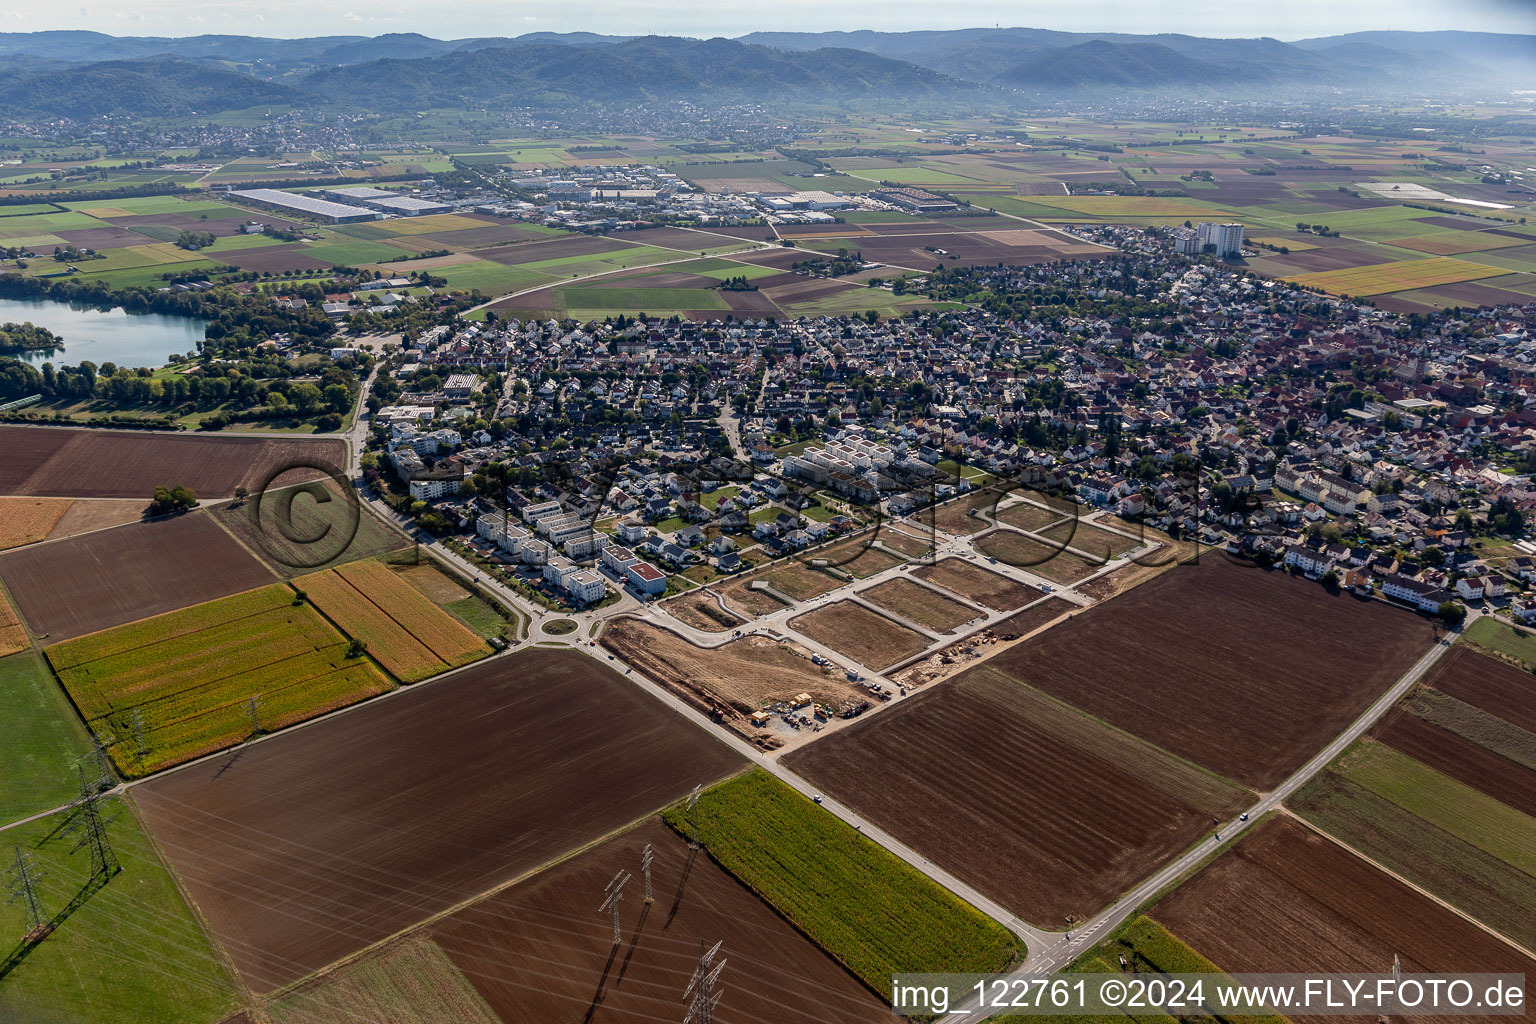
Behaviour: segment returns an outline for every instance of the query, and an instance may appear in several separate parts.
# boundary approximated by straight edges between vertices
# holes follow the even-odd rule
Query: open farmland
[[[716,781],[740,764],[736,755],[598,662],[575,651],[536,648],[483,664],[253,746],[234,757],[192,766],[132,790],[168,859],[248,984],[259,993],[271,990],[493,886],[509,881],[685,795],[694,784]]]
[[[147,507],[143,499],[79,499],[72,502],[50,532],[49,539],[61,539],[85,533],[138,521],[143,518]]]
[[[1536,733],[1536,700],[1531,699],[1536,691],[1536,677],[1513,666],[1482,657],[1459,645],[1436,665],[1426,682],[1439,691],[1515,725],[1528,732]]]
[[[891,1017],[883,1001],[705,854],[691,853],[677,834],[654,819],[460,911],[429,929],[431,936],[507,1024],[531,1020],[608,1022],[681,1019],[681,995],[698,960],[700,940],[725,942],[720,955],[728,961],[718,1019],[747,1024],[876,1024]],[[620,907],[623,949],[615,955],[610,922],[596,914],[572,915],[621,868],[636,870],[642,847],[652,846],[656,903],[648,906],[638,896],[639,878],[632,882]]]
[[[0,550],[36,543],[46,538],[73,502],[67,499],[20,497],[0,497]]]
[[[258,587],[272,581],[272,574],[202,511],[195,512],[102,530],[55,542],[33,545],[0,554],[0,573],[33,633],[47,635],[50,643]]]
[[[364,957],[283,995],[267,1007],[267,1015],[277,1024],[354,1024],[359,1021],[386,1021],[393,1024],[502,1024],[501,1020],[476,991],[440,946],[421,935],[414,935],[370,956]],[[220,1024],[246,1024],[243,1020]]]
[[[492,653],[486,643],[391,569],[371,559],[295,579],[294,586],[309,597],[316,607],[349,635],[368,644],[368,653],[401,682],[413,682],[478,659]]]
[[[395,551],[409,543],[403,535],[336,492],[338,484],[328,479],[303,485],[281,486],[261,494],[211,507],[210,514],[277,573],[289,577]]]
[[[84,718],[95,733],[121,740],[110,750],[116,764],[127,774],[140,775],[239,743],[252,733],[249,701],[256,697],[261,728],[269,731],[387,690],[390,684],[366,658],[348,658],[348,640],[284,585],[274,585],[49,646],[47,656]]]
[[[156,486],[188,485],[200,498],[231,497],[239,485],[255,491],[273,474],[288,466],[316,460],[339,468],[344,463],[342,443],[334,440],[157,434],[152,432],[0,425],[0,448],[9,454],[0,470],[0,492],[21,495],[118,498],[142,498],[147,504]]]
[[[23,651],[31,645],[31,639],[25,625],[21,620],[15,608],[2,589],[0,589],[0,657]]]
[[[698,839],[713,858],[877,991],[888,997],[894,972],[978,972],[1003,970],[1022,952],[1019,942],[1003,928],[879,845],[866,840],[851,827],[763,771],[753,771],[704,792],[697,806]],[[674,827],[691,836],[689,817],[681,807],[673,807],[664,817]]]
[[[90,883],[89,861],[83,853],[72,853],[74,838],[56,832],[72,815],[51,815],[4,832],[5,843],[31,851],[43,873],[39,890],[44,915],[58,922],[55,930],[15,963],[0,982],[0,1019],[10,1024],[75,1024],[79,1022],[154,1022],[158,1024],[204,1024],[219,1020],[236,1008],[238,997],[231,977],[132,809],[110,796],[102,807],[102,815],[115,818],[108,834],[122,871],[104,885]],[[0,900],[0,949],[8,959],[26,928],[24,906]]]
[[[1282,817],[1267,821],[1152,909],[1153,917],[1223,969],[1233,973],[1282,971],[1385,972],[1400,955],[1403,973],[1466,971],[1536,974],[1536,963],[1481,929],[1300,824]],[[1368,1024],[1374,1015],[1346,1019]],[[1457,1018],[1420,1017],[1424,1020],[1452,1021]]]
[[[0,658],[0,720],[5,723],[3,740],[0,744],[0,777],[7,781],[0,789],[0,824],[67,803],[79,795],[79,780],[73,765],[91,749],[76,714],[39,654],[28,652]]]
[[[957,627],[982,615],[978,610],[907,579],[895,579],[861,592],[859,596],[896,614],[941,633],[951,633]]]
[[[1528,911],[1536,900],[1536,876],[1530,872],[1536,852],[1536,819],[1435,770],[1391,745],[1398,739],[1388,730],[1380,741],[1366,737],[1289,801],[1290,807],[1329,834],[1430,893],[1529,948],[1536,944],[1536,925]]]
[[[879,671],[923,650],[932,642],[928,637],[851,601],[842,600],[790,619],[789,624],[792,628],[823,645],[852,659],[859,664]]]
[[[1004,611],[1020,607],[1038,596],[1032,589],[998,574],[974,565],[961,558],[945,558],[936,563],[913,570],[913,575],[925,581],[957,594],[989,609]]]
[[[1246,801],[1244,792],[1127,734],[1110,728],[982,664],[784,757],[785,764],[926,857],[1037,925],[1055,928],[1066,914],[1090,916],[1151,869],[1203,836],[1209,820],[1234,811]]]
[[[1328,595],[1315,585],[1280,573],[1240,567],[1219,556],[1169,571],[1109,603],[1088,610],[993,659],[992,665],[1100,718],[1255,789],[1269,789],[1341,730],[1431,647],[1433,636],[1427,620],[1381,603]]]
[[[1446,257],[1434,257],[1428,259],[1369,265],[1300,275],[1292,278],[1298,284],[1338,294],[1366,296],[1423,288],[1507,275],[1509,271],[1505,268]]]

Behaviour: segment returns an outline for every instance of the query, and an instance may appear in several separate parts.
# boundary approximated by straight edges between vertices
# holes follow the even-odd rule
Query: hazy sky
[[[1208,36],[1270,36],[1291,39],[1369,29],[1456,29],[1528,33],[1536,31],[1536,0],[943,0],[777,0],[771,3],[744,3],[733,0],[564,0],[530,3],[517,0],[432,0],[428,3],[379,0],[79,0],[5,0],[0,6],[0,31],[87,29],[118,35],[176,36],[223,33],[288,37],[339,34],[374,35],[390,32],[417,32],[440,38],[519,35],[531,31],[590,31],[615,34],[738,35],[757,30],[933,29],[1001,25],[1081,31],[1178,32]]]

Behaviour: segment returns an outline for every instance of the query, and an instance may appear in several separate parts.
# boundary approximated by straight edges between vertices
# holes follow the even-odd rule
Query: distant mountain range
[[[84,31],[0,33],[0,96],[9,112],[82,118],[105,113],[151,116],[199,114],[264,105],[342,103],[365,109],[419,109],[521,105],[628,104],[671,99],[727,101],[954,99],[985,96],[1123,96],[1139,93],[1237,96],[1317,89],[1407,93],[1491,91],[1536,81],[1536,36],[1457,32],[1363,32],[1287,43],[1272,39],[1220,39],[1171,34],[1074,33],[1020,28],[902,32],[753,33],[738,40],[535,33],[517,37],[440,40],[417,34],[276,39],[243,36],[119,37]]]

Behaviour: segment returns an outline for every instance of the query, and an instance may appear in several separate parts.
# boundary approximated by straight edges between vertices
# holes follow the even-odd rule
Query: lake
[[[52,300],[0,298],[0,323],[29,322],[52,331],[63,340],[63,350],[36,350],[13,355],[32,364],[77,365],[86,359],[98,365],[111,361],[121,367],[157,367],[165,364],[171,354],[194,354],[205,335],[205,322],[194,318],[148,313],[130,313],[120,307],[107,311],[73,306]]]

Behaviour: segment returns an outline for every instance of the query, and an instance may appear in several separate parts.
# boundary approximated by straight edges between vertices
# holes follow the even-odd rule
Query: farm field
[[[733,779],[702,793],[697,808],[698,839],[716,862],[765,900],[869,986],[889,998],[892,974],[900,972],[983,972],[1003,970],[1022,953],[1019,941],[1003,928],[888,851],[858,835],[854,829],[760,769]],[[685,836],[692,836],[690,820],[681,807],[670,808],[663,818]]]
[[[72,504],[69,499],[13,497],[0,497],[0,551],[38,542],[48,537],[60,519]]]
[[[725,941],[720,955],[727,960],[718,1019],[749,1024],[876,1024],[891,1017],[883,1001],[706,854],[692,853],[676,833],[654,818],[456,913],[427,931],[506,1024],[530,1020],[607,1022],[681,1019],[683,991],[700,954],[699,942]],[[622,952],[612,951],[610,922],[598,915],[583,914],[573,920],[571,909],[602,888],[621,867],[637,873],[620,904]],[[654,905],[642,902],[638,869],[641,849],[649,843],[653,851]]]
[[[1352,848],[1528,948],[1536,942],[1536,928],[1527,912],[1536,898],[1536,877],[1530,873],[1536,820],[1438,772],[1391,746],[1395,739],[1389,730],[1378,740],[1367,738],[1288,801],[1293,810]]]
[[[66,803],[79,795],[79,780],[75,768],[76,759],[90,752],[88,739],[68,701],[39,654],[28,652],[0,658],[0,720],[5,722],[4,736],[0,738],[0,777],[7,781],[0,789],[0,824]]]
[[[451,1021],[455,1024],[503,1024],[440,946],[418,934],[287,993],[266,1007],[266,1014],[277,1024],[345,1024],[362,1020],[387,1021],[391,1024],[437,1024]]]
[[[696,707],[707,711],[712,702],[733,708],[742,716],[771,703],[789,699],[808,691],[818,703],[835,708],[843,701],[862,696],[862,691],[847,683],[842,675],[811,663],[809,653],[797,645],[760,636],[745,636],[712,649],[698,647],[671,632],[636,618],[625,617],[612,620],[601,635],[600,644],[642,673],[673,690]],[[732,719],[733,725],[745,732],[752,732],[742,721]]]
[[[383,561],[395,575],[422,593],[433,603],[481,637],[488,640],[493,637],[515,640],[524,622],[524,617],[516,613],[503,614],[504,610],[476,591],[465,581],[446,572],[430,559],[414,560],[415,552],[408,552]]]
[[[345,633],[367,644],[368,654],[401,682],[414,682],[487,656],[492,650],[481,638],[430,601],[428,597],[382,563],[371,559],[295,579],[294,586]]]
[[[0,447],[10,456],[0,468],[0,493],[35,496],[142,498],[147,505],[155,486],[187,485],[201,498],[231,497],[239,485],[255,491],[270,474],[299,460],[318,459],[338,467],[344,462],[341,441],[159,434],[152,432],[0,425]]]
[[[1327,271],[1293,277],[1295,283],[1338,294],[1368,296],[1462,282],[1505,275],[1509,272],[1503,268],[1447,257],[1435,257],[1421,260],[1412,260]]]
[[[1434,638],[1427,620],[1380,603],[1324,594],[1317,586],[1278,572],[1241,567],[1215,556],[1195,566],[1180,566],[993,658],[991,665],[1099,718],[1256,790],[1269,789],[1341,730],[1428,649]]]
[[[1435,667],[1425,682],[1435,689],[1465,704],[1495,716],[1527,732],[1536,733],[1536,702],[1531,699],[1534,676],[1511,665],[1494,661],[1458,644]]]
[[[938,632],[951,633],[959,626],[982,615],[977,610],[931,589],[904,579],[895,579],[858,593],[860,597]]]
[[[46,636],[51,643],[258,587],[272,581],[273,575],[201,510],[102,530],[63,540],[21,548],[0,554],[0,573],[32,633]]]
[[[913,570],[913,575],[992,610],[1004,611],[1020,607],[1039,596],[1031,588],[959,558],[945,558],[936,563]]]
[[[89,885],[89,862],[84,853],[70,855],[74,838],[52,834],[63,820],[56,815],[5,832],[6,842],[29,849],[46,875],[39,884],[43,910],[58,926],[0,982],[0,1020],[44,1024],[70,1024],[77,1021],[154,1021],[158,1024],[207,1024],[235,1010],[238,997],[232,980],[149,839],[137,815],[117,798],[108,798],[102,813],[118,817],[110,827],[110,843],[123,870],[103,886]],[[23,907],[0,902],[0,956],[10,956],[25,928]]]
[[[238,757],[197,765],[137,786],[132,793],[167,857],[245,981],[264,993],[560,856],[685,795],[693,785],[717,780],[738,767],[738,757],[593,659],[573,651],[536,648],[480,665],[243,750]]]
[[[404,548],[409,542],[407,538],[337,493],[335,481],[325,480],[309,484],[278,487],[259,494],[213,506],[208,513],[280,576],[289,577],[333,567],[351,561],[377,556]],[[303,543],[310,538],[321,538],[313,543]]]
[[[1464,630],[1463,640],[1516,660],[1528,666],[1536,666],[1536,634],[1498,621],[1491,617],[1483,616]]]
[[[931,643],[929,638],[852,601],[842,600],[789,619],[789,626],[815,641],[852,659],[859,664],[878,671],[921,651]]]
[[[785,764],[934,862],[1038,926],[1057,928],[1065,915],[1090,916],[1157,865],[1204,836],[1209,820],[1234,811],[1246,801],[1247,793],[1136,738],[1106,726],[990,668],[996,659],[932,686],[874,716],[785,755]]]
[[[1152,908],[1151,916],[1209,959],[1231,973],[1282,971],[1379,972],[1390,969],[1395,955],[1400,956],[1403,973],[1474,971],[1532,974],[1536,962],[1294,820],[1278,817],[1263,822],[1240,842]]]
[[[49,646],[46,656],[87,723],[98,734],[119,740],[109,751],[117,767],[127,775],[142,775],[239,743],[253,732],[249,700],[256,698],[261,729],[270,731],[388,690],[391,683],[365,658],[349,657],[347,639],[284,585],[276,584]]]
[[[0,657],[26,650],[31,644],[31,638],[15,607],[6,595],[3,589],[0,589]]]
[[[79,499],[73,501],[57,522],[49,535],[49,539],[55,540],[138,521],[144,517],[147,503],[142,499]]]
[[[1013,530],[999,529],[979,537],[975,544],[977,550],[1005,565],[1020,569],[1066,586],[1094,572],[1099,566],[1061,546],[1072,543],[1067,541],[1043,542]]]

